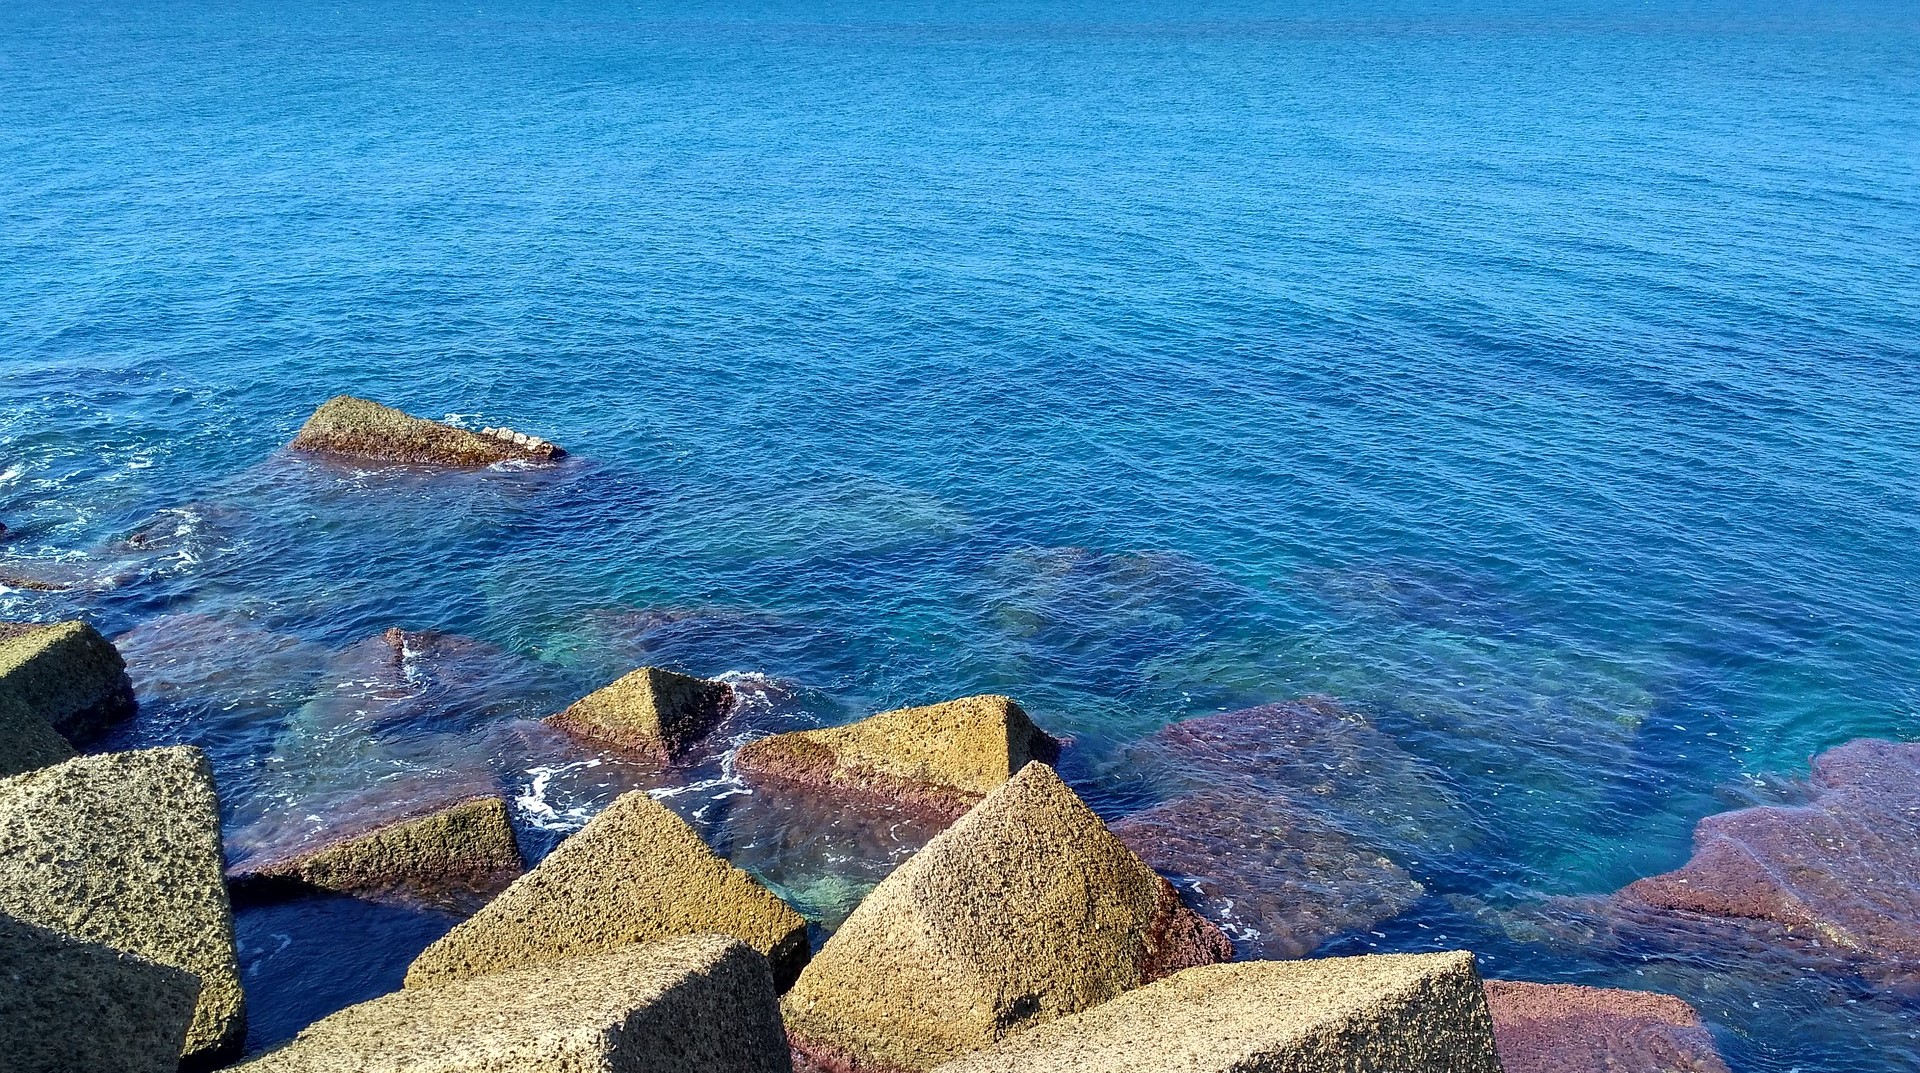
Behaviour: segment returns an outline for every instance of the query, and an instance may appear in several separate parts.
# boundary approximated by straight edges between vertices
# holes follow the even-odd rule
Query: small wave
[[[542,831],[566,833],[578,830],[592,817],[593,808],[583,805],[557,810],[549,801],[547,795],[555,777],[575,771],[599,767],[604,762],[598,758],[561,765],[534,767],[526,772],[532,779],[514,799],[514,804],[530,825]]]

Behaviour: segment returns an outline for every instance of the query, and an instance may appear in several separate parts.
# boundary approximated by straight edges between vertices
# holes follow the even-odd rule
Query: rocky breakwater
[[[817,954],[783,1002],[788,1032],[803,1066],[836,1072],[927,1070],[1044,1022],[1083,1010],[1184,968],[1226,960],[1232,948],[1219,930],[1183,906],[1173,888],[1129,851],[1047,765],[1031,762],[877,886]]]
[[[60,955],[77,990],[58,998],[44,991],[24,1011],[42,1020],[4,1026],[7,1034],[26,1039],[83,1037],[77,1045],[116,1053],[112,1068],[206,1067],[237,1054],[246,1029],[231,910],[222,878],[219,808],[206,759],[197,749],[180,747],[81,757],[0,781],[0,915],[30,927],[8,930],[9,958]],[[61,1050],[48,1065],[8,1066],[25,1070],[83,1068],[75,1051]],[[61,977],[36,976],[30,986],[45,988]],[[8,1051],[8,1058],[41,1051]]]
[[[135,711],[136,704],[123,659],[113,645],[85,622],[74,621],[53,624],[0,623],[0,775],[17,774],[72,757],[74,746],[87,744]]]
[[[577,701],[563,711],[547,719],[547,723],[582,738],[650,756],[661,762],[677,761],[724,717],[732,700],[732,689],[727,683],[694,677],[657,667],[642,667]]]
[[[1565,985],[1491,981],[1485,984],[1503,1073],[1727,1073],[1727,1067],[1695,1010],[1679,998],[1655,993]]]
[[[849,725],[776,735],[746,744],[735,757],[736,770],[756,781],[831,788],[849,796],[906,806],[945,818],[955,818],[967,812],[1031,762],[1052,763],[1058,757],[1059,742],[1035,726],[1024,710],[1009,697],[981,695],[936,704],[888,711]]]
[[[397,463],[460,468],[479,467],[512,460],[545,462],[565,456],[561,448],[543,439],[502,428],[488,428],[478,432],[419,418],[369,400],[343,395],[327,400],[310,416],[289,446],[296,451]]]

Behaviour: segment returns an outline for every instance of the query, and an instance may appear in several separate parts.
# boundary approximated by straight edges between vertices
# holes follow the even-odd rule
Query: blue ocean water
[[[128,652],[144,709],[113,745],[192,741],[214,756],[236,859],[437,786],[501,785],[536,849],[629,785],[651,787],[828,929],[923,833],[837,828],[785,837],[716,759],[692,774],[655,773],[543,737],[527,723],[642,661],[731,677],[762,733],[972,692],[1006,691],[1071,743],[1062,771],[1110,817],[1150,800],[1124,759],[1133,743],[1184,717],[1321,694],[1360,712],[1444,786],[1469,832],[1404,863],[1428,895],[1400,919],[1332,942],[1327,952],[1473,946],[1489,975],[1668,989],[1699,1005],[1737,1071],[1920,1069],[1914,1006],[1799,971],[1580,952],[1526,941],[1500,915],[1557,895],[1600,894],[1685,861],[1692,824],[1711,811],[1790,797],[1814,752],[1858,736],[1920,737],[1920,11],[1905,2],[1729,2],[1116,0],[614,2],[20,0],[0,7],[0,545],[0,617],[91,617]],[[446,919],[325,901],[241,916],[256,1045],[388,986]],[[279,451],[318,401],[344,391],[473,425],[511,424],[567,446],[565,466],[437,476],[314,462]],[[380,635],[415,630],[396,671]]]

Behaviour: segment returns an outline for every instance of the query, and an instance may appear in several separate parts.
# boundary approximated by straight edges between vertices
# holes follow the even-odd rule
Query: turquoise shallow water
[[[1334,939],[1326,952],[1473,945],[1491,974],[1671,989],[1700,1005],[1737,1070],[1920,1068],[1912,1005],[1815,977],[1531,945],[1491,920],[1550,895],[1600,893],[1682,863],[1695,820],[1734,805],[1788,799],[1813,752],[1863,734],[1915,739],[1920,657],[1920,16],[1906,3],[1074,3],[352,3],[47,3],[0,6],[0,561],[66,590],[0,589],[0,615],[91,617],[130,654],[144,712],[114,743],[195,742],[214,756],[239,859],[436,785],[504,787],[536,849],[627,786],[651,786],[827,928],[924,833],[843,823],[796,835],[731,782],[721,759],[668,776],[557,743],[524,724],[643,660],[732,677],[752,702],[741,735],[970,692],[1007,691],[1071,744],[1062,771],[1110,817],[1152,802],[1128,749],[1173,720],[1308,695],[1337,697],[1446,789],[1447,812],[1401,861],[1428,894],[1399,919]],[[334,902],[253,911],[241,919],[259,1044],[387,986],[445,919]],[[318,401],[343,390],[461,421],[533,430],[573,451],[565,467],[438,477],[314,463],[278,451]],[[428,632],[396,672],[375,639],[392,626]]]

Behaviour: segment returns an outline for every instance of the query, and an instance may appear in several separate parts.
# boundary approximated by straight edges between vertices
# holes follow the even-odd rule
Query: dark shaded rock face
[[[0,622],[0,698],[12,700],[46,721],[72,744],[83,745],[99,737],[108,728],[132,715],[137,705],[123,659],[115,647],[89,625],[78,621],[47,625]]]
[[[1426,892],[1401,867],[1280,795],[1252,796],[1210,792],[1185,797],[1121,819],[1111,829],[1144,860],[1187,892],[1187,901],[1231,936],[1241,957],[1296,958],[1308,956],[1325,941],[1344,932],[1366,928],[1404,912]]]
[[[399,410],[343,394],[323,403],[307,421],[290,445],[294,450],[391,462],[452,467],[476,467],[509,460],[548,461],[565,453],[545,440],[504,429],[491,428],[476,432],[410,416]]]
[[[175,1073],[200,991],[200,979],[190,972],[92,942],[84,942],[0,913],[0,979],[8,983],[0,989],[0,1056],[8,1073]]]
[[[1812,800],[1803,806],[1750,808],[1709,816],[1695,828],[1693,858],[1680,870],[1633,883],[1612,898],[1612,926],[1643,938],[1650,933],[1672,946],[1703,930],[1746,932],[1742,944],[1775,943],[1808,962],[1857,974],[1871,984],[1904,993],[1920,993],[1920,746],[1864,738],[1825,752],[1813,762]]]
[[[1504,1073],[1727,1073],[1711,1036],[1692,1007],[1678,998],[1646,992],[1488,980],[1485,985]]]
[[[1327,698],[1316,697],[1184,720],[1171,725],[1129,750],[1126,759],[1149,780],[1177,793],[1215,790],[1254,798],[1277,794],[1359,840],[1411,859],[1449,850],[1478,838],[1472,817],[1438,772],[1411,755],[1362,716]]]

